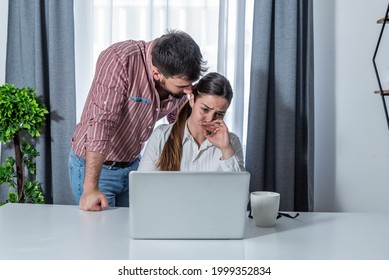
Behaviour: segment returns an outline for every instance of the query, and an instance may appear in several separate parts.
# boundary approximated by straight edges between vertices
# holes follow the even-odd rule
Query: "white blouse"
[[[234,171],[232,172],[244,171],[243,149],[238,136],[230,132],[230,140],[235,153],[236,154],[227,160],[223,160],[221,150],[216,147],[206,139],[199,148],[185,124],[185,128],[182,143],[183,147],[181,163],[181,171]],[[140,171],[158,171],[156,164],[158,161],[166,141],[171,132],[173,124],[163,124],[157,127],[156,127],[148,141],[138,169]]]

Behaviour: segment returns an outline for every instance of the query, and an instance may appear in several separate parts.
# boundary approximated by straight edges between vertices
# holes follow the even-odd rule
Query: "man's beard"
[[[164,80],[160,81],[160,80],[156,81],[155,80],[156,88],[160,88],[164,90],[164,91],[168,93],[168,95],[176,99],[180,99],[186,95],[185,93],[175,94],[174,94],[171,92],[166,88],[166,84]]]
[[[180,99],[186,95],[185,93],[177,94],[172,94],[170,93],[169,95],[176,99]]]

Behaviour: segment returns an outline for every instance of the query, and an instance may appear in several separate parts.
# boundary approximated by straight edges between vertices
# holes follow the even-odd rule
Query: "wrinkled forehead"
[[[197,98],[195,98],[195,102],[201,105],[203,105],[209,108],[218,110],[219,111],[226,111],[230,105],[228,100],[224,97],[211,94],[203,93],[204,94],[201,93],[197,95]]]

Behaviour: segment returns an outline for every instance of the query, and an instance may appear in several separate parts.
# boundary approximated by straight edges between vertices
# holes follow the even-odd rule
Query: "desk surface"
[[[280,218],[274,228],[257,228],[251,219],[247,219],[245,240],[132,240],[129,236],[129,208],[111,208],[101,212],[83,212],[76,206],[50,205],[9,204],[0,207],[0,259],[117,259],[265,259],[271,260],[282,259],[322,260],[333,259],[358,259],[389,260],[389,214],[355,213],[301,213],[295,220],[284,217]]]

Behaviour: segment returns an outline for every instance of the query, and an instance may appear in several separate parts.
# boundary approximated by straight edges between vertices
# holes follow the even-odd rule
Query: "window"
[[[87,0],[85,1],[75,1],[76,60],[77,104],[77,120],[79,120],[93,76],[96,60],[101,51],[113,43],[129,39],[138,39],[148,41],[165,33],[167,29],[180,29],[190,34],[199,45],[210,71],[216,71],[222,73],[229,79],[234,90],[234,98],[226,116],[226,122],[230,129],[238,135],[245,146],[246,136],[250,74],[252,23],[254,0],[229,0],[224,1],[214,0],[150,0],[146,1],[130,0]]]

